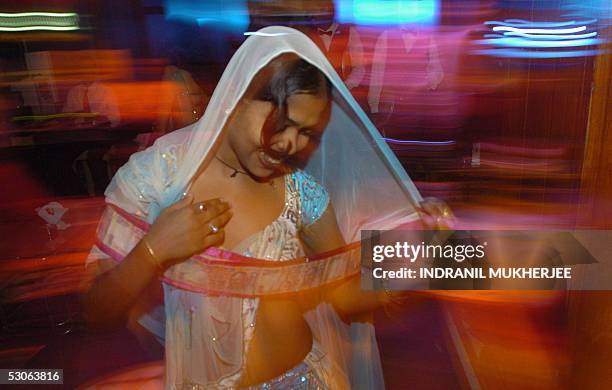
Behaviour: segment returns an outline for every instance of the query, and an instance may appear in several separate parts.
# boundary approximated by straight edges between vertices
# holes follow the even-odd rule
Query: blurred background
[[[75,384],[119,367],[148,360],[149,355],[126,352],[89,371],[68,362],[81,352],[64,337],[83,333],[77,294],[86,286],[83,263],[94,241],[96,224],[104,206],[103,192],[116,170],[135,152],[152,144],[159,136],[199,120],[225,66],[248,32],[269,25],[288,25],[304,31],[319,45],[424,195],[447,201],[463,229],[608,229],[612,224],[612,135],[609,97],[611,90],[610,0],[285,0],[84,0],[24,0],[17,2],[0,1],[0,315],[0,368],[43,366],[62,368]],[[388,388],[547,388],[612,386],[612,370],[604,363],[612,357],[611,297],[606,292],[502,293],[466,292],[414,297],[414,305],[390,319],[385,313],[377,313],[377,329]],[[121,344],[119,336],[110,335],[99,346]],[[66,361],[43,358],[51,348]]]

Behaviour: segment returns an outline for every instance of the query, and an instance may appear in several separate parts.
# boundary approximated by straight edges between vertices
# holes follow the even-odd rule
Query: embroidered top
[[[244,369],[244,363],[253,334],[259,298],[244,298],[224,296],[209,296],[184,290],[164,284],[166,321],[165,342],[168,363],[184,370],[174,378],[166,378],[167,384],[173,388],[232,388],[237,387]],[[314,223],[322,216],[329,202],[328,192],[309,175],[302,171],[297,171],[285,177],[285,205],[279,217],[261,231],[243,241],[233,250],[248,256],[273,261],[289,260],[302,255],[303,251],[298,234],[300,227]],[[146,322],[140,321],[144,327]]]
[[[207,294],[190,291],[164,283],[164,304],[149,311],[137,321],[155,336],[166,348],[166,388],[180,388],[193,384],[207,388],[237,388],[244,366],[244,362],[254,328],[259,299]],[[251,257],[272,261],[283,261],[301,256],[303,252],[298,233],[302,227],[315,223],[322,216],[329,204],[329,196],[326,190],[304,171],[298,170],[285,177],[285,204],[280,216],[260,232],[244,240],[233,251]],[[152,223],[161,210],[162,206],[171,203],[167,189],[171,187],[176,176],[177,167],[184,151],[180,144],[167,139],[169,145],[160,145],[132,155],[130,162],[121,168],[107,192],[107,202],[124,206],[124,210]],[[169,134],[180,142],[186,130],[180,130]],[[244,283],[240,280],[241,272],[232,275],[236,283]]]

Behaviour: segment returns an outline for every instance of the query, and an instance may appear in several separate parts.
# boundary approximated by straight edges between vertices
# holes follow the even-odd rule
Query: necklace
[[[248,176],[248,173],[244,171],[238,169],[234,167],[227,163],[217,156],[215,156],[216,159],[224,165],[229,168],[235,171],[229,175],[231,176],[229,177],[233,178],[237,176],[240,173]]]
[[[229,168],[235,171],[230,174],[230,178],[235,178],[239,173],[247,176],[251,176],[246,172],[238,169],[227,163],[223,160],[217,156],[215,156],[216,159],[224,165]],[[273,179],[268,182],[272,188],[276,189],[276,184]]]

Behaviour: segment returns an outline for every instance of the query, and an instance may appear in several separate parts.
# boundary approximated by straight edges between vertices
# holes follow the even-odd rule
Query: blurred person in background
[[[334,67],[350,91],[362,84],[365,73],[365,64],[364,51],[360,36],[356,26],[348,24],[340,24],[332,19],[330,23],[316,28],[320,47]]]
[[[422,98],[430,95],[428,91],[435,91],[444,79],[445,73],[442,67],[437,44],[434,36],[423,27],[408,25],[402,25],[398,27],[383,30],[376,41],[372,62],[372,72],[368,95],[368,103],[372,114],[389,112],[410,113],[415,114],[418,110],[410,105],[416,105],[420,103]]]
[[[165,106],[159,110],[159,114],[157,119],[153,125],[151,132],[140,134],[137,139],[141,150],[153,144],[156,139],[165,134],[192,124],[200,118],[208,102],[209,96],[199,84],[196,70],[190,64],[188,60],[189,56],[186,50],[175,47],[171,49],[171,63],[164,68],[162,79],[162,83],[168,83],[174,86],[171,97],[165,101]]]

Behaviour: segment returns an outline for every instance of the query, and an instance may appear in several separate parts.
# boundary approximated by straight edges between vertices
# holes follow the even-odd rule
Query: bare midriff
[[[297,302],[290,299],[271,299],[262,298],[259,302],[253,336],[248,346],[244,372],[240,386],[252,386],[267,381],[284,373],[299,364],[312,349],[312,333]]]
[[[248,346],[240,387],[253,386],[277,377],[300,363],[310,351],[312,346],[312,333],[303,316],[303,312],[299,300],[288,298],[260,298],[255,318],[253,334]],[[275,186],[271,187],[267,184],[253,186],[240,187],[227,186],[227,182],[216,181],[210,176],[203,175],[196,180],[191,191],[195,198],[196,202],[217,197],[228,200],[235,215],[225,228],[225,241],[223,247],[234,248],[245,239],[255,233],[263,230],[267,225],[278,217],[283,209],[285,194],[284,178],[278,178]],[[238,184],[244,178],[240,176],[232,180],[234,184]],[[213,189],[219,189],[217,193]]]

